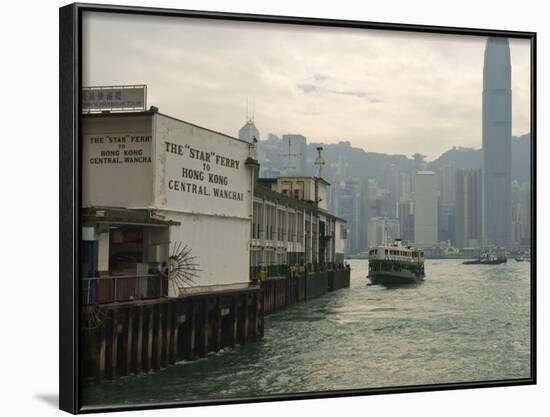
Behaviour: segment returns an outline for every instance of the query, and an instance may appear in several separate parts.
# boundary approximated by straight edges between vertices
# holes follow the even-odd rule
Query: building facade
[[[401,237],[404,242],[414,242],[414,204],[412,199],[403,201],[399,205],[399,221],[400,227]]]
[[[286,161],[286,176],[307,176],[307,139],[303,135],[297,134],[284,134],[282,137],[284,151],[283,154]]]
[[[362,250],[360,245],[361,239],[360,235],[361,227],[361,185],[358,178],[349,178],[340,183],[335,197],[339,201],[337,215],[345,220],[348,233],[348,237],[346,241],[346,255],[358,253]]]
[[[513,233],[512,237],[514,246],[530,246],[531,234],[531,196],[530,183],[528,182],[521,183],[514,181],[512,185],[512,194],[513,202],[512,206],[513,228]]]
[[[455,229],[456,241],[455,246],[459,248],[472,247],[476,247],[481,244],[482,230],[482,206],[481,202],[482,198],[482,175],[481,170],[460,170],[456,172],[455,223]]]
[[[344,220],[328,212],[328,182],[321,178],[300,176],[259,180],[259,164],[252,156],[253,144],[153,111],[135,113],[90,114],[83,117],[83,182],[82,205],[84,214],[82,275],[84,280],[100,277],[124,277],[126,288],[123,294],[146,295],[154,288],[156,296],[176,297],[191,293],[246,289],[256,277],[250,270],[259,266],[271,267],[270,274],[287,274],[289,265],[299,265],[315,270],[321,265],[343,264],[346,233]]]
[[[344,259],[345,231],[345,221],[327,211],[327,189],[329,185],[324,179],[313,177],[281,177],[274,179],[260,179],[255,190],[251,248],[251,268],[266,267],[270,274],[277,274],[278,266],[291,265],[303,266],[312,265],[343,264]]]
[[[90,240],[84,243],[87,249],[89,261],[83,272],[84,276],[105,275],[142,276],[165,275],[166,295],[175,296],[196,291],[243,288],[249,286],[249,248],[254,186],[254,164],[250,164],[251,144],[156,112],[150,112],[87,115],[83,117],[83,177],[82,206],[88,213],[86,226]],[[156,285],[150,278],[147,285]]]

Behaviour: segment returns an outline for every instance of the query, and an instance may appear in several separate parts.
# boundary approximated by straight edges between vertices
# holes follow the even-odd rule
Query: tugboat
[[[494,254],[488,253],[484,253],[477,259],[463,262],[464,265],[493,265],[505,263],[507,262],[507,256],[498,256]]]
[[[392,286],[406,284],[415,284],[423,281],[425,275],[424,270],[424,252],[410,245],[403,245],[400,239],[396,239],[393,243],[386,245],[382,245],[369,249],[369,271],[368,278],[372,284],[378,284],[386,286]]]

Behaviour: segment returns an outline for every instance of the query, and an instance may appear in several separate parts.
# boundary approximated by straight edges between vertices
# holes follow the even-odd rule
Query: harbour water
[[[223,398],[333,390],[526,378],[530,376],[530,262],[516,262],[512,259],[505,265],[462,265],[462,260],[426,260],[426,280],[417,286],[394,288],[367,285],[368,261],[351,259],[351,287],[326,294],[316,299],[294,305],[281,312],[266,317],[264,338],[260,342],[217,353],[197,361],[177,364],[155,374],[126,377],[100,384],[85,384],[82,388],[83,405],[108,405]]]

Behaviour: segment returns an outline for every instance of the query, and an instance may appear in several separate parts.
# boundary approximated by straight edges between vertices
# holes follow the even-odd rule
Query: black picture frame
[[[59,179],[60,193],[60,219],[59,241],[60,245],[59,272],[59,408],[73,414],[97,412],[136,410],[288,400],[400,393],[509,386],[537,384],[537,338],[536,331],[537,289],[536,280],[537,258],[536,233],[536,160],[537,128],[536,47],[537,35],[533,32],[482,29],[326,19],[304,17],[259,15],[249,14],[90,4],[77,4],[61,7],[59,13],[59,34],[60,74],[59,83],[60,175]],[[81,153],[79,146],[80,127],[82,74],[82,17],[84,12],[99,12],[157,16],[195,18],[247,22],[293,24],[305,26],[316,26],[371,29],[441,34],[509,37],[529,40],[531,45],[531,156],[531,251],[532,255],[531,280],[531,374],[529,378],[521,379],[426,385],[389,388],[359,389],[224,399],[151,404],[138,404],[118,406],[83,407],[80,400],[79,385],[79,287],[78,276],[81,223],[80,203],[81,199],[80,175]]]

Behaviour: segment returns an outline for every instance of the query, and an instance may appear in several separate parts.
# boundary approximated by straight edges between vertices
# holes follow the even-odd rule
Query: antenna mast
[[[322,173],[322,171],[325,164],[325,160],[322,157],[321,153],[323,149],[321,146],[320,146],[315,149],[318,151],[318,156],[315,161],[314,164],[316,166],[317,172],[317,177],[321,179]]]

